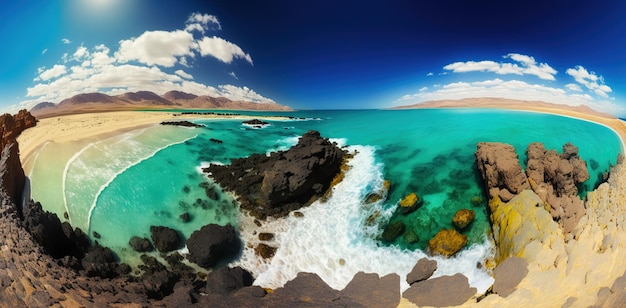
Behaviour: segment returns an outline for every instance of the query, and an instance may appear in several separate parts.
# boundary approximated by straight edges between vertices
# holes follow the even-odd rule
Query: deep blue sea
[[[560,150],[567,141],[579,146],[579,155],[586,160],[591,177],[582,187],[587,190],[593,189],[598,179],[616,160],[622,149],[621,141],[613,131],[600,125],[567,117],[537,113],[484,109],[425,109],[421,110],[304,111],[281,113],[232,111],[241,114],[291,116],[305,119],[289,120],[268,120],[272,125],[259,129],[242,125],[241,120],[192,120],[207,127],[201,128],[155,126],[105,137],[62,144],[47,143],[35,156],[26,169],[32,181],[32,197],[61,217],[67,211],[71,225],[102,235],[98,242],[112,248],[125,263],[136,264],[138,255],[129,249],[128,242],[132,235],[148,237],[150,225],[164,225],[177,229],[186,237],[207,223],[232,224],[239,227],[244,243],[257,243],[254,225],[248,217],[240,215],[233,196],[223,192],[199,170],[209,163],[229,164],[230,159],[290,148],[306,130],[316,130],[357,154],[350,162],[351,169],[326,203],[317,202],[303,211],[304,218],[289,217],[272,221],[261,230],[275,233],[274,246],[280,247],[272,261],[260,259],[247,247],[239,263],[257,276],[256,284],[268,287],[280,286],[301,271],[316,272],[333,287],[342,289],[357,271],[405,274],[424,253],[428,240],[442,228],[452,228],[451,218],[458,209],[469,208],[476,212],[476,219],[467,232],[469,243],[465,250],[448,260],[437,257],[439,267],[436,276],[463,272],[479,290],[489,286],[490,277],[480,266],[492,253],[492,245],[486,236],[490,230],[484,206],[474,206],[469,202],[474,197],[484,197],[474,166],[474,153],[477,142],[490,141],[504,142],[515,146],[521,163],[525,160],[525,149],[529,143],[540,141],[549,149]],[[392,244],[378,240],[385,225],[400,219],[419,236],[419,241],[409,245],[401,236]],[[395,212],[398,201],[413,191],[424,200],[424,205],[414,213],[403,215]],[[381,189],[385,180],[392,182],[388,198],[369,205],[364,202],[366,196]],[[207,199],[206,189],[218,190],[219,200]],[[183,224],[179,216],[189,212],[192,221]],[[224,141],[220,143],[211,142],[211,138]]]

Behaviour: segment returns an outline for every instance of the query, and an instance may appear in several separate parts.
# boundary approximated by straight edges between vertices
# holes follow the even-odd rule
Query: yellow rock
[[[400,201],[399,204],[401,207],[406,208],[414,206],[417,202],[418,200],[418,196],[414,193],[412,192]]]
[[[465,209],[461,209],[456,212],[452,220],[453,225],[459,230],[461,230],[465,228],[473,221],[475,217],[475,213],[473,210]]]
[[[455,254],[465,246],[467,242],[467,236],[461,234],[454,229],[441,229],[429,242],[430,253],[437,254],[449,257]]]

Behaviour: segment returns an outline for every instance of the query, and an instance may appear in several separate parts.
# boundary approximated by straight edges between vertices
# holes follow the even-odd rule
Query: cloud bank
[[[558,72],[546,63],[539,63],[531,56],[513,53],[502,56],[510,62],[499,62],[488,60],[476,61],[454,62],[443,67],[444,72],[441,76],[449,72],[459,74],[472,72],[490,76],[486,79],[469,82],[454,82],[446,84],[436,84],[429,87],[421,87],[417,93],[404,95],[395,101],[393,105],[406,105],[435,100],[472,98],[479,97],[497,97],[533,101],[542,101],[573,106],[586,105],[598,111],[614,114],[626,114],[626,108],[614,103],[614,98],[610,96],[612,89],[604,83],[604,78],[580,65],[567,69],[565,79],[561,81],[556,78]],[[505,78],[510,76],[516,76],[523,77],[523,80],[512,78]],[[496,77],[492,74],[498,75],[503,77]],[[537,82],[537,78],[542,81]]]
[[[217,17],[208,14],[194,13],[189,16],[182,29],[170,31],[147,31],[136,37],[120,40],[116,50],[112,51],[108,46],[102,44],[91,48],[81,45],[72,52],[65,53],[59,63],[49,68],[40,66],[34,79],[35,84],[27,89],[27,100],[8,108],[16,110],[25,108],[29,109],[40,102],[47,101],[57,103],[63,99],[82,93],[99,92],[111,95],[146,90],[160,94],[172,90],[188,92],[199,95],[222,96],[234,100],[243,100],[261,103],[274,103],[274,101],[259,94],[250,88],[227,85],[210,86],[194,81],[194,77],[182,68],[190,68],[190,60],[199,57],[211,57],[228,65],[236,60],[243,60],[253,65],[252,57],[236,44],[216,35],[205,36],[205,32],[222,29]],[[61,42],[68,45],[72,42],[65,37]],[[173,73],[167,72],[179,67]],[[194,35],[201,34],[197,39]],[[236,77],[233,71],[231,76]]]

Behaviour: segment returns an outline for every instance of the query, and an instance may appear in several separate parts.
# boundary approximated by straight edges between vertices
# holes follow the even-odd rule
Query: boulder
[[[407,275],[406,280],[409,285],[425,280],[431,277],[433,273],[437,270],[437,261],[433,260],[430,260],[426,258],[421,258]]]
[[[426,280],[421,282],[415,283],[408,289],[403,292],[402,296],[419,307],[423,306],[444,307],[460,305],[464,303],[477,293],[477,289],[469,286],[468,278],[460,274],[456,274],[452,276],[443,276]]]
[[[183,241],[181,239],[179,232],[171,228],[163,226],[151,226],[150,228],[151,238],[154,245],[159,252],[168,252],[182,248]]]
[[[240,289],[247,286],[251,286],[254,280],[251,274],[243,268],[239,267],[229,268],[231,267],[221,267],[208,273],[207,277],[206,288],[208,292],[221,293],[229,293]]]
[[[315,131],[309,131],[300,138],[297,144],[288,150],[271,153],[268,157],[266,154],[253,154],[246,158],[233,159],[230,165],[212,165],[204,169],[222,188],[234,192],[239,198],[241,208],[258,218],[263,219],[268,216],[280,217],[309,204],[317,198],[322,197],[329,188],[334,177],[339,174],[345,152]]]
[[[460,233],[454,229],[441,229],[429,242],[429,249],[432,254],[436,254],[444,256],[449,257],[455,254],[459,251],[466,245],[467,241],[467,236]]]
[[[401,211],[405,215],[413,212],[419,208],[423,203],[422,199],[413,192],[412,192],[404,198],[400,200],[399,204],[398,204]]]
[[[214,224],[210,224],[203,227],[199,230],[193,232],[187,242],[187,247],[189,251],[188,259],[202,267],[206,268],[210,268],[221,262],[226,261],[235,257],[239,254],[242,248],[242,244],[232,225],[221,226]]]
[[[475,213],[473,210],[467,209],[461,209],[456,212],[452,219],[452,224],[459,230],[463,230],[473,221],[475,217]]]
[[[475,153],[477,167],[485,186],[491,198],[498,196],[502,201],[507,201],[523,190],[529,188],[529,184],[526,176],[522,171],[519,160],[514,148],[509,144],[489,142],[482,142],[477,144],[477,149]]]
[[[334,301],[336,303],[335,307],[397,307],[400,303],[400,277],[395,273],[380,277],[374,273],[370,273],[358,272],[344,289],[340,291],[338,300]]]
[[[395,240],[396,238],[404,233],[405,229],[405,225],[402,221],[398,221],[396,222],[388,225],[384,230],[381,236],[383,240],[387,242],[391,242]]]
[[[409,229],[409,230],[405,232],[403,236],[403,240],[408,243],[411,244],[415,243],[419,241],[419,236],[417,235],[413,229]]]
[[[272,258],[275,254],[277,250],[277,248],[266,244],[264,243],[259,243],[255,248],[255,253],[265,259],[267,259]]]
[[[134,236],[130,239],[129,244],[133,249],[134,251],[141,252],[149,252],[154,250],[154,247],[150,241],[146,238],[142,238],[135,236]]]

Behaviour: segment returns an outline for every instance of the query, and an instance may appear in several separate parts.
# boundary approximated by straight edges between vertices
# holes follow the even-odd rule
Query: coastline
[[[173,121],[187,119],[250,119],[254,118],[265,119],[287,119],[287,117],[277,116],[257,116],[235,115],[203,114],[182,114],[169,111],[113,111],[109,112],[84,113],[67,115],[39,119],[36,126],[26,130],[17,138],[20,148],[20,157],[23,164],[42,146],[48,142],[60,143],[80,140],[113,133],[120,133],[158,124],[164,121]]]
[[[491,296],[478,305],[498,305],[509,302],[542,303],[543,294],[540,286],[552,285],[556,291],[551,294],[549,303],[561,303],[561,296],[574,294],[582,289],[586,290],[579,298],[577,303],[593,304],[599,288],[610,287],[614,279],[621,276],[624,263],[622,236],[618,229],[624,228],[618,225],[607,228],[599,219],[619,215],[618,220],[622,221],[626,215],[617,209],[606,209],[588,204],[587,219],[579,224],[577,240],[567,243],[568,259],[572,260],[574,271],[567,267],[567,263],[549,271],[542,270],[535,264],[529,264],[530,274],[518,285],[518,290],[507,299],[497,296]],[[206,118],[222,119],[227,118],[244,119],[253,117],[243,116],[194,115],[175,116],[170,112],[149,112],[128,111],[122,112],[71,115],[41,120],[36,127],[27,130],[17,139],[20,143],[22,162],[35,153],[36,149],[48,142],[64,142],[95,137],[101,135],[136,129],[151,125],[158,125],[161,121],[181,119]],[[626,123],[616,118],[603,117],[554,108],[505,108],[500,106],[485,108],[504,109],[519,111],[544,113],[570,117],[593,122],[613,130],[621,140],[623,149],[626,136]],[[610,200],[617,199],[610,203],[619,205],[623,200],[618,195],[620,189],[616,188],[614,193],[607,192],[606,187],[593,194],[593,204],[604,204]],[[620,167],[610,176],[614,178],[611,188],[626,186],[626,169]],[[613,235],[611,239],[613,249],[596,256],[594,249],[603,245],[606,233]],[[403,298],[400,306],[415,306]],[[477,305],[471,298],[465,305],[470,306]],[[569,280],[575,287],[567,287],[565,281]],[[611,264],[616,267],[617,272],[611,272]],[[602,274],[605,279],[601,279],[600,274],[589,274],[594,271]],[[588,273],[592,279],[587,282]],[[600,266],[604,261],[606,265]]]

